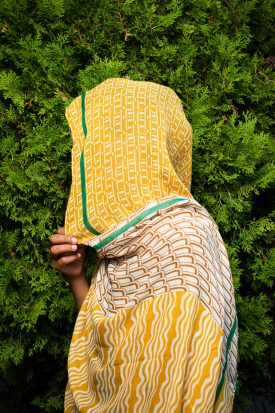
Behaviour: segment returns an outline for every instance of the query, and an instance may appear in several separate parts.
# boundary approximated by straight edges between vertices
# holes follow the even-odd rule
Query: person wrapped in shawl
[[[64,274],[70,285],[79,311],[72,337],[68,359],[68,382],[65,394],[65,413],[143,413],[232,412],[237,372],[237,323],[233,284],[227,253],[216,224],[209,214],[191,195],[192,131],[184,113],[180,99],[172,89],[152,82],[135,81],[112,77],[73,100],[66,110],[73,141],[72,158],[72,184],[66,212],[65,228],[60,228],[51,238],[52,266]],[[89,286],[84,272],[85,245],[94,248],[99,258]]]

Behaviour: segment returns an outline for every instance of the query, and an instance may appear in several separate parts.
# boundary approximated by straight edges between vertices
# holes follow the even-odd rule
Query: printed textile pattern
[[[70,348],[68,363],[68,381],[65,398],[65,413],[101,413],[105,412],[120,413],[184,413],[232,412],[236,384],[237,348],[238,331],[232,278],[227,254],[216,224],[206,210],[192,198],[180,199],[173,195],[154,202],[154,210],[144,206],[112,229],[90,240],[89,244],[97,251],[99,262],[93,276],[91,287],[77,318]]]
[[[72,156],[72,184],[66,212],[65,232],[77,238],[79,243],[85,243],[127,218],[139,208],[148,203],[170,195],[186,196],[190,197],[192,146],[192,129],[184,113],[180,99],[172,89],[152,82],[133,81],[121,78],[113,78],[105,81],[74,99],[66,109],[66,116],[68,120],[73,141]]]

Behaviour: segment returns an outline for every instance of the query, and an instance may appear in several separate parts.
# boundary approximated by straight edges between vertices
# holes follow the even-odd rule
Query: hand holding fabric
[[[84,245],[77,245],[77,239],[71,236],[65,235],[65,231],[64,227],[59,227],[56,233],[50,237],[51,247],[50,249],[53,268],[62,273],[67,281],[75,279],[84,275],[84,262],[86,253]]]

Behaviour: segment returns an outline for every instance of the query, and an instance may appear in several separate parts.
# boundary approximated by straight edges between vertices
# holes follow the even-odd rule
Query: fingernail
[[[79,252],[77,255],[80,259],[81,255]]]
[[[77,244],[77,239],[74,237],[73,236],[71,240],[72,244]]]
[[[71,248],[74,252],[75,251],[77,250],[77,245],[72,245]]]

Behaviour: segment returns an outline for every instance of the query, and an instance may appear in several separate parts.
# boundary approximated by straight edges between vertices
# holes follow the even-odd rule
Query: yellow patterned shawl
[[[97,139],[97,158],[95,147],[84,153],[86,170],[94,171],[89,159],[90,154],[95,163],[94,168],[100,176],[93,175],[99,187],[99,194],[92,192],[97,189],[85,174],[87,188],[86,192],[94,196],[87,213],[90,224],[102,233],[97,235],[87,231],[80,205],[83,200],[83,193],[73,185],[67,213],[67,226],[79,239],[96,250],[99,261],[92,278],[91,286],[77,318],[68,357],[68,381],[65,397],[65,413],[228,413],[232,411],[236,383],[237,349],[237,322],[232,278],[227,254],[216,224],[206,210],[193,199],[187,189],[190,183],[191,158],[190,149],[190,127],[185,118],[178,99],[170,89],[148,82],[136,82],[120,79],[110,79],[83,96],[82,104],[87,122]],[[81,128],[85,123],[77,123],[82,99],[78,97],[69,108],[69,116],[74,142],[82,141],[90,134]],[[142,120],[142,111],[144,122],[156,133],[151,133],[131,124],[137,116]],[[154,110],[148,112],[148,106],[139,106],[146,95]],[[123,149],[124,159],[114,156],[115,148]],[[121,169],[122,164],[130,168],[134,176]],[[131,112],[128,105],[128,91],[131,98],[133,107]],[[77,147],[77,159],[81,164],[81,148]],[[77,164],[73,177],[78,180],[79,168]],[[120,190],[121,206],[114,192]],[[114,171],[121,181],[112,180]],[[179,159],[187,169],[176,163],[174,159]],[[169,154],[173,167],[169,162],[165,141],[169,150]],[[72,123],[75,109],[75,128]],[[127,125],[130,140],[124,129]],[[110,147],[117,138],[117,146]],[[174,102],[175,114],[170,106]],[[97,116],[97,122],[92,121],[93,116]],[[139,153],[139,137],[142,144]],[[73,202],[73,194],[79,196]],[[155,109],[160,101],[160,109]],[[134,168],[137,161],[139,169]],[[187,161],[183,157],[185,152]]]
[[[65,226],[66,233],[75,236],[80,243],[85,243],[128,217],[140,207],[158,199],[174,194],[191,197],[189,190],[191,182],[191,155],[192,137],[191,128],[184,114],[180,100],[172,89],[152,82],[133,81],[120,78],[109,79],[78,97],[67,107],[66,114],[70,127],[74,145],[72,151],[72,185],[66,213]]]

